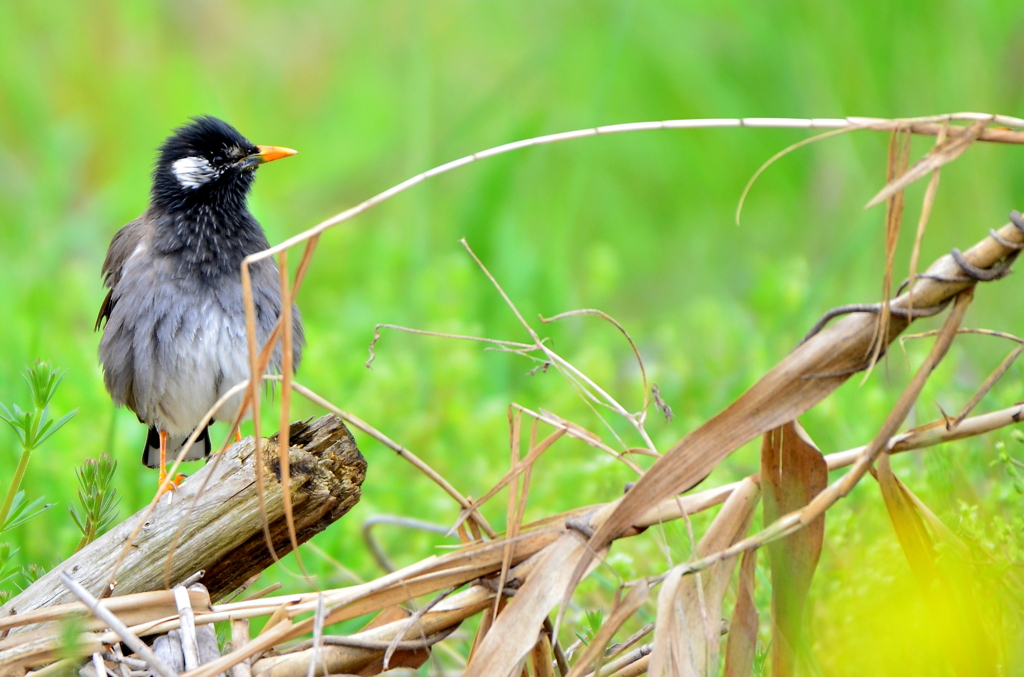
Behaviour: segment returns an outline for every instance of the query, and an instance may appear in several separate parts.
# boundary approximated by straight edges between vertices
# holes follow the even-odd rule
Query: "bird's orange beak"
[[[257,146],[259,152],[245,157],[239,161],[239,165],[243,168],[253,168],[259,165],[289,156],[297,154],[295,150],[283,147],[269,146],[261,146]]]
[[[260,145],[256,147],[261,151],[257,154],[262,159],[262,162],[270,162],[279,159],[297,154],[298,151],[289,148],[273,146],[266,146]]]

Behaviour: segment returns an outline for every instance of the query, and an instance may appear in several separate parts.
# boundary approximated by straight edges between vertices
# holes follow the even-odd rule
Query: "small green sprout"
[[[28,367],[23,377],[28,385],[32,396],[32,406],[24,411],[15,403],[9,408],[0,402],[0,418],[14,430],[21,444],[22,455],[0,510],[0,533],[12,528],[37,514],[49,506],[44,506],[41,498],[27,503],[23,493],[18,491],[32,452],[77,414],[77,409],[56,420],[50,418],[49,405],[64,374],[61,370],[55,370],[48,363],[37,360],[34,367]]]
[[[116,490],[111,486],[117,463],[106,451],[98,459],[87,459],[76,472],[80,486],[78,492],[81,509],[76,506],[69,507],[70,514],[83,535],[76,549],[76,553],[90,543],[112,524],[117,514],[116,508],[120,499],[116,495]]]

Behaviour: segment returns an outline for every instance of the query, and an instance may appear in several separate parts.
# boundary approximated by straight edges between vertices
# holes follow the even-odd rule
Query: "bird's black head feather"
[[[215,205],[219,203],[227,207],[237,206],[244,208],[245,200],[254,178],[254,167],[243,168],[237,164],[242,158],[258,152],[258,148],[232,126],[214,116],[197,116],[189,124],[179,127],[161,146],[153,176],[152,199],[155,205],[171,213],[197,205]]]
[[[149,217],[156,229],[153,246],[162,253],[175,256],[181,274],[211,280],[225,274],[237,275],[242,258],[268,247],[265,234],[247,208],[247,197],[254,178],[255,166],[240,162],[245,158],[259,152],[258,148],[227,123],[212,116],[200,116],[176,130],[161,146],[153,176]]]

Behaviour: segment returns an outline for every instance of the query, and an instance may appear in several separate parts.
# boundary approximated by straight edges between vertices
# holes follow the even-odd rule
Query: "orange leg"
[[[239,442],[242,438],[239,427],[235,427],[235,443]]]
[[[166,453],[168,432],[161,430],[159,432],[160,446],[159,455],[160,459],[158,483],[158,491],[160,495],[174,488],[174,483],[168,481],[168,476],[166,470]]]

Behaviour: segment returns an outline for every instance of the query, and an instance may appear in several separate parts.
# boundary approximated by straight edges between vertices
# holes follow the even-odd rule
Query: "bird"
[[[159,148],[146,210],[114,234],[101,269],[102,284],[109,290],[101,304],[94,329],[103,331],[98,350],[105,388],[117,406],[127,406],[149,429],[141,460],[149,468],[159,467],[158,493],[175,488],[165,472],[168,455],[177,454],[210,408],[233,386],[249,377],[250,371],[241,268],[243,258],[270,247],[266,235],[246,204],[258,166],[298,152],[284,147],[254,145],[229,124],[213,116],[198,116],[174,130]],[[258,347],[264,347],[281,312],[278,268],[270,257],[250,265]],[[293,368],[298,369],[305,341],[300,312],[292,305]],[[208,424],[202,431],[184,460],[200,460],[211,454]],[[212,416],[215,421],[234,421],[245,392],[234,395]],[[276,346],[267,371],[281,371],[281,345]]]

